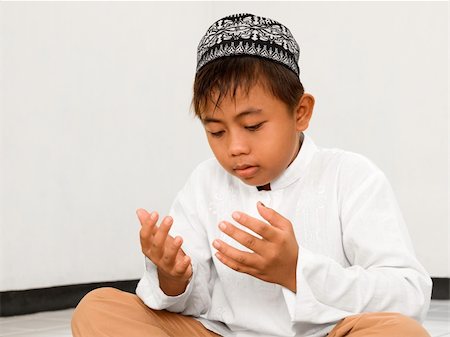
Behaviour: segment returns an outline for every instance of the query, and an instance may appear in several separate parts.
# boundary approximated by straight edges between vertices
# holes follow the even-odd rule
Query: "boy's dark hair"
[[[268,92],[283,102],[288,106],[289,110],[293,112],[304,92],[304,88],[298,76],[291,70],[284,65],[264,58],[253,56],[241,55],[220,58],[210,62],[200,69],[196,74],[193,89],[193,96],[192,103],[195,115],[201,119],[208,103],[212,102],[216,110],[225,96],[229,95],[234,99],[239,88],[247,95],[251,88],[258,83],[262,84]]]

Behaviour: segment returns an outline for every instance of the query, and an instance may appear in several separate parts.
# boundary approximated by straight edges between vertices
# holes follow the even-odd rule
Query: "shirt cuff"
[[[287,288],[283,287],[282,288],[282,292],[292,321],[293,320],[294,320],[295,315],[296,299],[296,294]]]
[[[161,310],[166,309],[175,304],[184,301],[189,296],[192,291],[194,280],[195,271],[194,264],[192,265],[193,273],[191,278],[184,292],[176,296],[170,296],[164,293],[160,287],[156,265],[147,258],[145,260],[146,270],[143,277],[139,282],[135,293],[141,298],[146,305],[155,310]]]

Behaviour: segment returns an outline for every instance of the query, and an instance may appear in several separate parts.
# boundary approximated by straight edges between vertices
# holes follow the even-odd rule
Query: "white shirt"
[[[192,259],[193,277],[184,293],[173,297],[165,295],[159,287],[155,265],[146,257],[146,270],[136,289],[137,294],[147,306],[194,316],[209,329],[224,336],[304,336],[312,337],[325,336],[339,320],[358,313],[388,311],[402,313],[419,321],[423,320],[429,306],[432,285],[430,277],[415,257],[406,227],[392,190],[384,174],[371,162],[363,156],[337,149],[318,148],[306,134],[300,152],[288,168],[271,185],[271,191],[260,191],[226,172],[214,158],[201,163],[194,171],[172,205],[170,213],[174,220],[171,235],[180,235],[184,241],[182,248]],[[241,211],[262,220],[256,208],[257,201],[261,201],[291,221],[299,247],[296,275],[296,294],[283,287],[233,270],[220,262],[214,255],[213,240],[218,238],[241,250],[249,251],[219,230],[218,224],[223,219],[243,228],[231,218],[232,211]]]

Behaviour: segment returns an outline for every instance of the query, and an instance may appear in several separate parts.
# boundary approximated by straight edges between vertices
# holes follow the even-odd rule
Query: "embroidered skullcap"
[[[299,47],[288,28],[274,20],[246,13],[231,15],[220,19],[211,25],[199,43],[197,53],[197,72],[204,66],[212,61],[222,57],[242,55],[248,55],[262,57],[282,64],[286,66],[298,76],[300,71],[298,66],[299,54]]]

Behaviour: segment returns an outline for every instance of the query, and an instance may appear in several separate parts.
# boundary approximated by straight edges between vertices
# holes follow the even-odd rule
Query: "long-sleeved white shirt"
[[[400,312],[421,322],[428,310],[432,285],[430,277],[415,257],[407,230],[392,190],[384,174],[371,162],[363,156],[337,149],[318,148],[306,134],[300,152],[288,168],[271,185],[271,191],[260,191],[226,172],[214,158],[200,163],[174,201],[170,213],[174,220],[171,235],[180,235],[184,240],[182,248],[192,259],[193,275],[185,292],[178,296],[168,296],[160,289],[155,265],[146,257],[146,270],[136,289],[137,294],[147,306],[194,316],[209,329],[224,336],[250,337],[263,336],[299,336],[312,337],[325,336],[339,320],[358,313],[386,311]],[[241,250],[249,250],[218,230],[219,221],[226,220],[244,228],[230,217],[233,211],[240,211],[262,220],[256,209],[256,201],[261,201],[291,221],[299,247],[296,275],[296,294],[277,284],[266,282],[246,274],[236,272],[220,262],[214,255],[213,240],[218,238]]]

